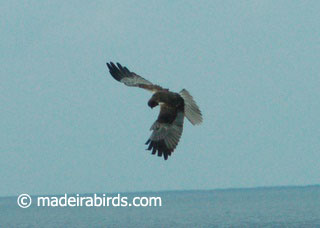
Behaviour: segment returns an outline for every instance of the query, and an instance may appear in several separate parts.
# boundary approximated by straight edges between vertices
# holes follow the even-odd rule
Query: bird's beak
[[[152,109],[158,105],[158,103],[154,101],[149,101],[148,104],[148,106]]]

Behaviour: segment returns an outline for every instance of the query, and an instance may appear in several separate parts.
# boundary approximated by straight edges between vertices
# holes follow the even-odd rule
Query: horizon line
[[[96,195],[105,194],[127,194],[148,193],[156,193],[177,192],[187,192],[206,191],[204,192],[213,191],[226,191],[245,190],[249,190],[266,189],[270,189],[291,188],[299,188],[316,187],[320,187],[320,184],[309,184],[307,185],[276,185],[266,186],[244,187],[230,187],[224,188],[202,189],[183,189],[161,190],[156,190],[134,191],[130,191],[108,192],[86,193],[69,193],[47,194],[32,194],[29,196],[61,196],[65,194],[70,195],[77,195],[75,194],[83,195],[98,194]],[[20,194],[16,195],[0,196],[0,198],[9,198],[18,197],[19,195]]]

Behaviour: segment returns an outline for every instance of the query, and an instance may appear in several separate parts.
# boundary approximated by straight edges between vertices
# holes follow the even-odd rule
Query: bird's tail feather
[[[200,110],[193,98],[187,90],[184,89],[179,92],[179,93],[182,97],[184,100],[185,106],[185,110],[184,110],[186,118],[194,125],[197,125],[202,123],[202,115]]]

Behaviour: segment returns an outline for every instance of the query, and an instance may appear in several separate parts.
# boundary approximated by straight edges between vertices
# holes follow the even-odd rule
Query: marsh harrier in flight
[[[202,121],[201,111],[187,90],[183,89],[178,93],[172,92],[159,86],[154,84],[124,67],[118,63],[116,64],[111,62],[107,64],[109,71],[113,78],[127,86],[142,88],[151,91],[153,95],[148,102],[149,107],[153,108],[160,104],[160,112],[157,119],[151,127],[152,133],[150,137],[145,144],[148,145],[147,150],[151,150],[153,155],[157,154],[160,158],[163,154],[164,159],[167,160],[169,155],[170,157],[179,142],[183,129],[184,116],[194,125],[200,124]]]

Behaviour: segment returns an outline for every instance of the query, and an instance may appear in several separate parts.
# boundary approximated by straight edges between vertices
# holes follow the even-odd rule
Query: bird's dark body
[[[161,104],[161,109],[157,120],[158,120],[159,123],[167,123],[171,124],[175,119],[177,115],[178,112],[183,112],[184,110],[184,101],[182,97],[177,93],[166,91],[165,92],[159,91],[161,92],[156,92],[150,99],[148,102],[148,105],[153,108],[157,105]]]

